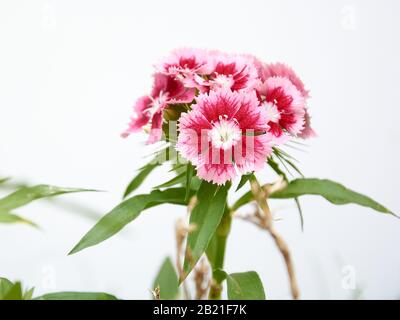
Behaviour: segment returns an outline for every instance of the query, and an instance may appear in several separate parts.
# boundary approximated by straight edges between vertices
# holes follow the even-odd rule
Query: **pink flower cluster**
[[[134,107],[134,114],[128,128],[122,135],[126,136],[147,126],[150,130],[148,143],[153,143],[162,139],[162,128],[164,123],[168,125],[167,111],[187,110],[180,113],[178,121],[179,132],[176,147],[181,155],[195,165],[198,177],[221,185],[238,176],[262,169],[274,145],[285,143],[291,137],[306,138],[316,135],[310,125],[310,118],[306,104],[309,95],[302,82],[292,69],[282,63],[266,64],[251,55],[234,55],[213,51],[193,49],[178,49],[155,66],[154,83],[150,94],[139,98]]]

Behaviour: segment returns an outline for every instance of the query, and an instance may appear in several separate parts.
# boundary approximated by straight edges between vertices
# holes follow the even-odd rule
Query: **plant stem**
[[[230,208],[227,207],[220,223],[213,238],[207,251],[207,255],[213,270],[223,269],[226,247],[227,239],[230,232],[231,226],[232,216]],[[216,300],[220,300],[221,298],[222,288],[221,279],[216,278],[213,273],[212,284],[210,288],[209,299]]]

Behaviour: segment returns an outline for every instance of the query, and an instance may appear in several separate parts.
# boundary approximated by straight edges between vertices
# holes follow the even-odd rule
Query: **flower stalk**
[[[232,215],[231,208],[227,207],[220,223],[215,234],[215,235],[211,241],[207,254],[209,260],[212,267],[212,271],[223,269],[225,257],[227,240],[231,229]],[[213,272],[213,277],[212,277],[209,295],[209,299],[214,300],[220,300],[223,288],[221,283],[222,281],[216,277],[215,277]]]

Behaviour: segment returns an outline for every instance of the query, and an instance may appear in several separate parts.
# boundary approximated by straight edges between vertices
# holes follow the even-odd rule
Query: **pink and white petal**
[[[306,108],[305,115],[305,120],[304,129],[298,135],[299,138],[306,139],[310,138],[315,137],[317,136],[316,132],[312,129],[311,124],[311,117],[309,114],[308,110]]]
[[[304,84],[291,67],[287,66],[286,64],[280,63],[272,63],[274,64],[269,64],[265,65],[265,68],[264,73],[266,78],[275,77],[283,77],[289,79],[293,84],[300,92],[305,99],[309,97],[309,92],[305,88]]]
[[[176,96],[169,100],[170,103],[190,103],[194,100],[196,92],[195,88],[185,88],[185,90],[177,96]]]
[[[257,136],[249,137],[243,137],[242,141],[242,145],[241,156],[235,156],[235,162],[240,173],[244,174],[261,170],[264,166],[267,158],[272,152],[273,141],[273,137],[270,133]]]
[[[198,177],[207,181],[220,185],[222,185],[229,181],[233,179],[238,176],[235,166],[231,164],[204,164],[196,166],[197,174]]]
[[[147,144],[151,144],[157,142],[161,139],[162,135],[162,126],[163,118],[162,111],[158,111],[160,112],[157,112],[153,115],[151,123],[151,127],[148,140],[147,139]]]
[[[201,160],[201,153],[203,148],[204,150],[207,146],[205,141],[208,141],[208,132],[212,127],[211,123],[204,117],[202,113],[197,110],[193,110],[189,113],[183,113],[178,121],[179,134],[178,139],[176,146],[177,149],[183,157],[189,160],[194,164],[198,164]]]
[[[150,121],[150,117],[148,112],[145,111],[150,107],[150,106],[152,102],[149,96],[143,96],[137,100],[134,106],[134,114],[132,117],[127,129],[121,134],[122,137],[126,137],[133,133],[140,131],[144,125],[145,126]]]
[[[240,107],[237,111],[234,116],[242,130],[247,130],[251,129],[255,131],[264,131],[268,130],[268,114],[265,108],[258,108],[259,101],[254,91],[246,93],[242,92],[236,94],[241,97],[240,99],[241,103]]]
[[[232,119],[240,108],[241,106],[240,100],[238,98],[240,97],[239,93],[228,90],[222,90],[215,91],[210,91],[209,95],[205,94],[199,95],[196,100],[196,104],[192,107],[202,113],[207,120],[211,123],[219,120],[220,116],[225,116],[229,119]]]

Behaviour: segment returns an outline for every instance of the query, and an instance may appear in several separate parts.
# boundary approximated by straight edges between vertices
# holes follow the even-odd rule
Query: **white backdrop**
[[[312,94],[310,105],[314,126],[320,137],[309,141],[308,153],[296,153],[306,176],[331,178],[373,197],[399,214],[398,191],[400,187],[398,138],[400,130],[396,125],[400,116],[398,80],[400,75],[399,17],[400,2],[396,0],[376,1],[311,0],[295,1],[115,1],[13,1],[0,0],[0,173],[22,181],[107,190],[103,193],[64,196],[65,201],[85,204],[101,216],[120,201],[123,189],[152,149],[144,146],[145,136],[140,134],[125,140],[118,136],[127,123],[134,99],[150,90],[152,64],[175,47],[192,46],[255,54],[264,60],[288,62],[300,74]],[[107,291],[124,298],[147,298],[155,274],[165,255],[175,255],[174,226],[175,220],[185,215],[184,208],[168,206],[151,209],[131,224],[120,234],[99,245],[72,256],[66,254],[96,220],[78,215],[76,208],[64,209],[41,202],[22,209],[18,212],[34,220],[41,226],[41,231],[25,226],[0,226],[0,275],[37,287],[37,293],[65,290]],[[303,198],[306,231],[301,233],[297,211],[290,201],[273,204],[281,220],[275,224],[290,245],[303,298],[400,298],[400,221],[368,209],[350,205],[336,207],[319,198]],[[241,221],[235,221],[229,242],[226,265],[229,272],[253,270],[260,273],[268,298],[290,298],[289,288],[282,258],[267,234]],[[138,191],[143,192],[168,178],[166,170],[159,170]],[[348,273],[355,273],[356,290],[345,285]]]

